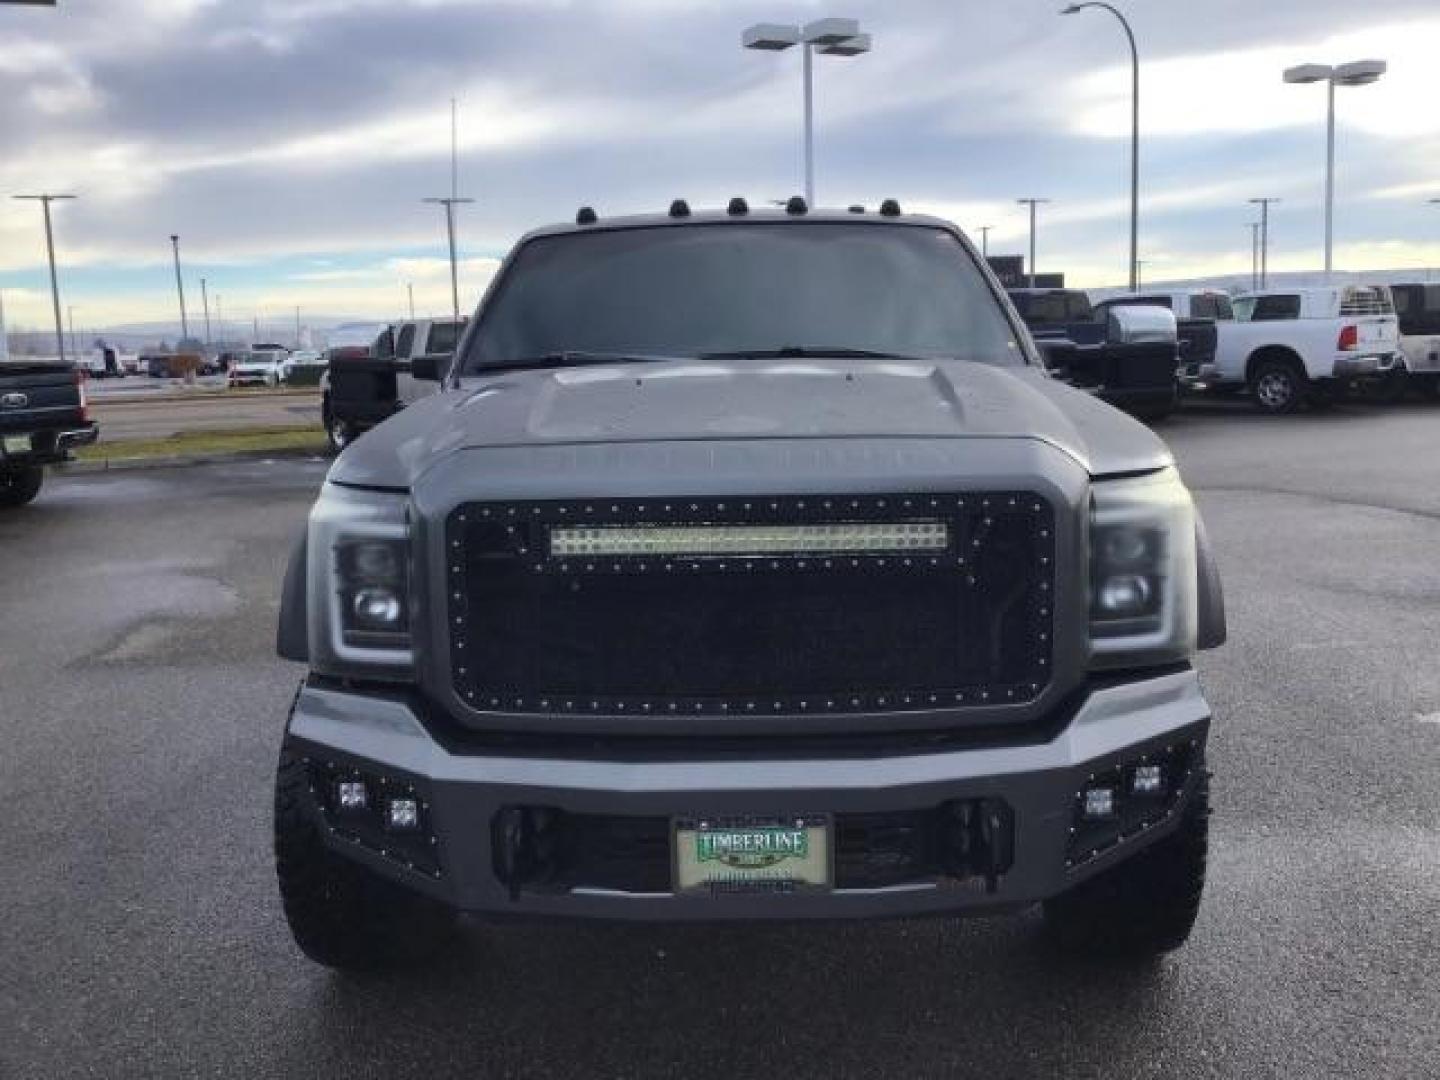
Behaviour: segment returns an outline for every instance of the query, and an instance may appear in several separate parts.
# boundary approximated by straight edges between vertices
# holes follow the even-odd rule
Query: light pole
[[[225,337],[226,331],[224,323],[223,314],[222,295],[217,293],[216,298],[216,323],[218,328],[220,341],[222,345],[225,343]]]
[[[1140,71],[1137,47],[1132,29],[1124,16],[1117,8],[1100,0],[1088,0],[1082,3],[1074,3],[1062,10],[1061,15],[1067,15],[1077,13],[1088,8],[1099,8],[1110,12],[1120,22],[1128,41],[1132,62],[1131,189],[1130,234],[1130,290],[1134,293],[1139,287],[1138,238],[1138,175],[1140,96]]]
[[[188,322],[185,303],[179,253],[179,235],[173,234],[170,237],[173,249],[175,273],[179,303],[181,322],[181,343],[189,339]]]
[[[70,194],[36,194],[34,195],[15,195],[14,199],[37,201],[41,202],[43,210],[52,293],[57,345],[61,364],[65,363],[65,349],[64,334],[61,316],[61,306],[56,267],[51,219],[50,205],[53,201],[72,200],[77,196]]]
[[[1284,82],[1290,84],[1306,84],[1323,81],[1327,83],[1327,155],[1325,209],[1325,271],[1327,280],[1332,271],[1335,143],[1335,86],[1360,86],[1376,82],[1387,70],[1386,62],[1379,60],[1362,60],[1335,66],[1316,64],[1305,64],[1287,69],[1283,74]]]
[[[1036,253],[1036,206],[1042,204],[1046,204],[1052,201],[1047,198],[1030,198],[1019,198],[1016,203],[1029,206],[1029,259],[1028,272],[1029,288],[1035,288],[1036,273],[1035,269]]]
[[[74,306],[67,306],[66,310],[70,341],[71,349],[78,361],[81,353],[76,337],[74,321]]]
[[[1251,289],[1256,292],[1259,288],[1259,251],[1261,222],[1250,222],[1249,227],[1252,234],[1252,280]]]
[[[205,329],[205,341],[207,353],[211,350],[212,344],[212,339],[208,297],[208,287],[206,278],[201,277],[200,281],[202,289],[202,302],[204,311]]]
[[[474,203],[472,198],[449,197],[431,197],[423,199],[424,203],[437,204],[444,206],[452,286],[452,311],[454,320],[459,322],[458,277],[454,209],[456,205]]]
[[[409,317],[412,322],[415,318],[415,311],[413,287],[413,282],[407,282],[407,290],[409,309]]]
[[[982,258],[988,258],[988,234],[991,230],[992,226],[987,225],[979,227],[978,231],[982,234]]]
[[[1270,205],[1282,201],[1276,197],[1260,197],[1248,199],[1249,203],[1259,205],[1261,209],[1260,234],[1259,285],[1261,289],[1268,287],[1268,214]]]
[[[870,51],[872,44],[871,35],[861,32],[857,19],[823,18],[803,25],[763,23],[751,25],[742,33],[742,44],[744,48],[762,51],[782,51],[798,44],[802,46],[804,129],[804,168],[806,206],[815,207],[814,164],[813,55],[816,51],[828,56],[851,57]]]

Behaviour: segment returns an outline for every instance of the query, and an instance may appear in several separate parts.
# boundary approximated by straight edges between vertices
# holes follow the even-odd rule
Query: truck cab
[[[953,225],[885,203],[880,212],[755,210],[737,198],[724,209],[601,219],[591,210],[522,238],[505,261],[452,358],[416,357],[410,374],[436,387],[347,446],[331,467],[283,581],[277,650],[305,668],[287,720],[276,774],[275,863],[284,911],[301,950],[337,968],[415,961],[442,946],[454,915],[680,922],[861,919],[992,913],[1041,905],[1056,944],[1113,955],[1151,955],[1180,947],[1194,922],[1205,878],[1210,712],[1191,661],[1225,639],[1223,599],[1203,525],[1167,447],[1140,422],[1053,377],[978,251]]]

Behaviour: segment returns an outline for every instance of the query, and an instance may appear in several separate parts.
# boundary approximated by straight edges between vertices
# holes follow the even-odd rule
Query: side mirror
[[[1067,376],[1078,351],[1078,346],[1071,339],[1063,337],[1034,337],[1033,341],[1041,355],[1046,368],[1053,376],[1063,379]]]
[[[1178,340],[1178,328],[1175,316],[1168,308],[1152,305],[1117,305],[1109,308],[1106,323],[1106,343],[1113,345],[1158,343],[1176,345]]]
[[[410,362],[410,372],[413,378],[418,380],[438,382],[443,380],[453,354],[429,354],[414,357]]]

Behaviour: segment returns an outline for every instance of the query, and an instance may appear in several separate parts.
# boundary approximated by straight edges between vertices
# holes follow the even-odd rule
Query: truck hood
[[[331,469],[331,481],[354,486],[408,489],[436,462],[457,451],[478,448],[647,442],[870,438],[957,439],[1004,438],[1041,440],[1071,457],[1092,476],[1153,470],[1174,463],[1168,448],[1148,428],[1099,400],[1056,381],[1037,368],[1005,368],[981,364],[843,360],[769,362],[751,361],[626,364],[508,373],[464,380],[461,386],[420,400],[349,446]]]

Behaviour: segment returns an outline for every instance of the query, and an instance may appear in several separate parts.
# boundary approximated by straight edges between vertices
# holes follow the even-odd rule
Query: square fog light
[[[1152,796],[1163,794],[1164,789],[1164,778],[1162,766],[1155,764],[1143,764],[1135,767],[1132,775],[1131,788],[1133,795]]]
[[[419,802],[413,798],[394,798],[386,802],[385,824],[390,831],[413,831],[419,827]]]
[[[1115,789],[1107,786],[1087,787],[1083,793],[1082,816],[1088,820],[1105,820],[1115,816],[1116,810]]]
[[[368,790],[364,782],[356,780],[338,781],[335,790],[337,808],[344,812],[356,812],[365,810],[369,804]]]

